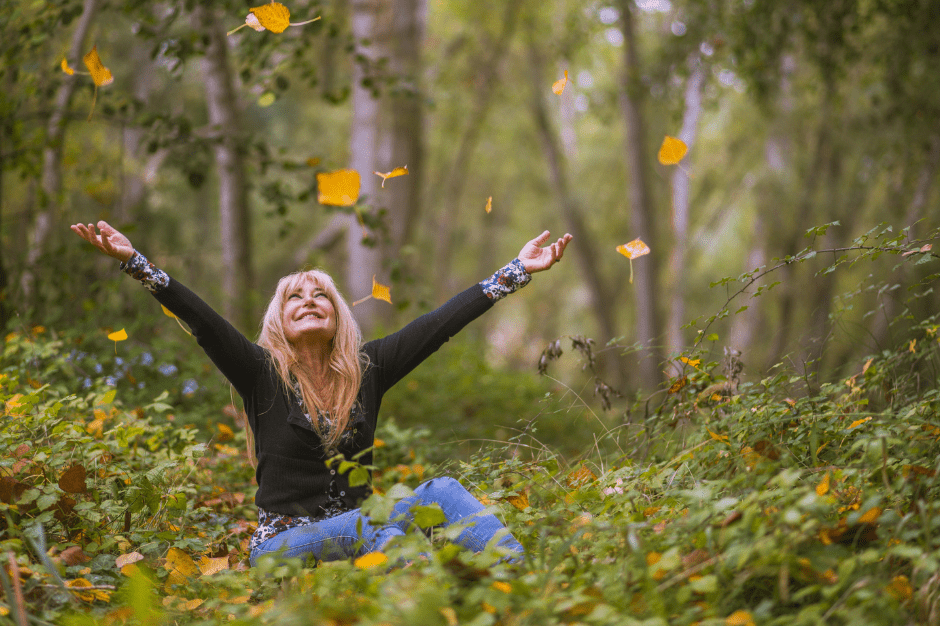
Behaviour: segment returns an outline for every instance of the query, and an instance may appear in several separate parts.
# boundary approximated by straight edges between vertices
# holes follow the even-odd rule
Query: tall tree
[[[654,253],[635,265],[634,297],[636,322],[636,340],[641,347],[637,369],[642,386],[650,390],[658,387],[662,381],[661,365],[664,359],[661,343],[662,339],[657,264],[659,241],[654,228],[654,204],[649,189],[649,161],[644,110],[646,89],[641,78],[640,46],[633,13],[635,9],[633,0],[619,0],[620,24],[624,39],[623,78],[621,83],[620,104],[625,126],[625,159],[628,176],[631,234],[647,243]]]
[[[250,236],[251,230],[247,196],[244,144],[245,134],[227,50],[228,42],[217,15],[210,7],[196,8],[197,21],[207,38],[203,68],[206,102],[219,188],[219,205],[223,264],[222,283],[224,300],[223,309],[225,316],[244,331],[254,327],[250,295],[253,279]]]
[[[69,119],[68,114],[72,98],[79,83],[75,76],[64,76],[57,92],[46,127],[41,180],[41,192],[39,196],[39,210],[32,225],[23,270],[20,279],[23,301],[29,304],[35,304],[35,281],[36,267],[46,251],[46,242],[55,224],[56,212],[62,210],[62,156],[66,130]],[[84,0],[82,12],[71,38],[69,49],[69,59],[73,61],[84,56],[87,37],[101,4],[100,0]]]

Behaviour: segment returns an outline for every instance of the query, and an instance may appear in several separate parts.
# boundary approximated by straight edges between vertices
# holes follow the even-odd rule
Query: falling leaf
[[[375,281],[375,275],[373,275],[372,296],[374,298],[386,301],[390,304],[392,304],[390,296],[390,288]]]
[[[567,70],[564,70],[564,77],[558,80],[553,83],[552,90],[555,94],[560,95],[562,94],[565,88],[568,81],[568,75]]]
[[[304,22],[294,23],[290,23],[290,13],[286,6],[280,3],[273,1],[268,4],[259,7],[251,8],[248,16],[246,17],[245,24],[227,33],[229,36],[246,25],[257,31],[269,30],[274,33],[281,33],[289,26],[297,26],[307,24],[319,20],[320,16]]]
[[[857,427],[866,422],[872,419],[872,416],[869,416],[862,419],[857,420],[851,423],[848,427],[848,429],[852,429]]]
[[[176,315],[170,311],[167,307],[161,304],[161,308],[163,313],[167,316],[174,319],[178,319]]]
[[[68,65],[67,59],[63,58],[61,64],[61,68],[63,72],[69,75],[74,75],[75,71]]]
[[[67,469],[59,478],[58,485],[61,489],[67,493],[81,494],[87,492],[86,479],[86,471],[83,465],[79,464],[74,464]]]
[[[488,215],[492,210],[492,196],[489,196],[486,203],[485,207],[485,211]]]
[[[622,244],[616,248],[617,252],[632,260],[639,257],[650,253],[651,251],[649,247],[640,239],[636,239],[626,244]]]
[[[360,177],[357,171],[346,169],[342,169],[332,172],[320,173],[316,175],[318,190],[318,202],[325,205],[338,206],[352,206],[358,200],[360,188]]]
[[[658,155],[659,162],[664,165],[677,165],[687,153],[688,149],[687,145],[680,139],[670,136],[666,136],[660,148]]]
[[[92,50],[83,57],[83,61],[90,72],[95,85],[100,87],[113,83],[113,77],[111,73],[102,63],[95,46]]]
[[[818,496],[823,496],[827,494],[829,490],[830,486],[830,474],[828,471],[824,476],[820,483],[816,487],[816,492]]]
[[[129,339],[125,329],[122,328],[121,330],[115,332],[109,333],[107,337],[111,340],[116,342],[125,340]]]
[[[354,564],[357,567],[361,569],[368,569],[383,564],[389,559],[383,552],[371,552],[355,559]]]
[[[376,171],[373,173],[383,178],[381,185],[383,189],[385,181],[389,178],[401,176],[410,174],[409,173],[407,166],[393,168],[393,170],[387,173],[383,173]]]

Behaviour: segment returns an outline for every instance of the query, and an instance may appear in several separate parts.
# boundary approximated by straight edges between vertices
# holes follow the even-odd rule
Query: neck
[[[316,341],[316,343],[307,343],[295,344],[294,348],[299,363],[308,373],[314,377],[314,381],[320,382],[326,379],[329,369],[331,346]]]

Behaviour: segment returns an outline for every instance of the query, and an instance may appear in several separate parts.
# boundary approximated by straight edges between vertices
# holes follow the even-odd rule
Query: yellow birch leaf
[[[488,215],[492,210],[492,196],[489,196],[486,203],[485,207],[485,211]]]
[[[555,94],[560,95],[562,94],[565,88],[568,81],[568,73],[565,69],[563,78],[558,80],[553,83],[552,90]]]
[[[385,181],[389,178],[401,176],[410,174],[406,165],[402,167],[396,167],[391,171],[387,173],[382,173],[374,170],[374,174],[379,176],[383,179],[381,185],[383,189]]]
[[[357,171],[346,169],[317,174],[318,200],[320,204],[335,206],[352,206],[358,200],[360,188],[360,177]]]
[[[615,249],[621,254],[632,260],[639,257],[650,253],[651,251],[649,247],[639,238],[619,246]]]
[[[202,556],[197,564],[202,574],[206,576],[214,574],[229,569],[229,564],[227,556],[212,558],[213,557]]]
[[[697,368],[700,363],[700,359],[690,359],[686,357],[679,357],[679,361],[683,363],[687,364],[695,368]]]
[[[755,622],[751,613],[745,610],[738,610],[727,617],[725,621],[726,626],[755,626]]]
[[[383,552],[371,552],[355,559],[354,564],[357,568],[366,569],[380,565],[386,562],[388,558]]]
[[[128,339],[128,336],[125,329],[122,328],[121,330],[110,333],[107,335],[108,339],[116,342],[121,341]]]
[[[680,139],[666,135],[658,153],[658,159],[661,164],[666,165],[677,165],[687,153],[688,149],[687,145]]]
[[[824,496],[829,491],[830,485],[830,474],[828,471],[824,476],[822,480],[816,487],[816,492],[818,496]]]
[[[376,282],[374,274],[373,278],[372,293],[372,297],[378,299],[383,300],[391,304],[392,304],[390,296],[390,288],[377,282]]]
[[[872,419],[872,416],[868,416],[868,417],[854,421],[849,425],[848,429],[852,429],[857,427],[866,422]]]
[[[96,87],[107,85],[113,82],[113,77],[111,73],[102,63],[95,46],[92,50],[83,57],[83,62],[89,70]]]
[[[74,75],[75,71],[68,65],[67,59],[63,58],[61,64],[61,68],[63,72],[69,75]]]
[[[275,33],[282,33],[289,25],[290,13],[286,6],[277,2],[272,2],[268,4],[250,9],[251,13],[255,16],[261,27]],[[261,30],[253,26],[256,30]]]

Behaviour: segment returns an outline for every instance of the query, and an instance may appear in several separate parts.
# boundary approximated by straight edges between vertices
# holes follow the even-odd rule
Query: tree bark
[[[39,209],[28,238],[28,246],[23,271],[20,278],[20,285],[23,301],[27,306],[36,304],[35,274],[36,266],[45,254],[47,240],[54,226],[55,213],[62,208],[62,155],[69,107],[79,81],[77,76],[64,76],[56,93],[54,105],[47,124],[39,199]],[[100,0],[84,0],[82,13],[73,32],[69,52],[69,62],[74,63],[85,55],[85,41],[100,7]]]
[[[454,225],[456,221],[453,216],[459,214],[470,162],[485,124],[492,100],[493,88],[499,73],[499,67],[505,55],[517,27],[519,10],[523,2],[507,2],[504,6],[503,27],[498,38],[489,47],[489,53],[479,65],[478,86],[473,92],[474,99],[470,113],[467,117],[468,123],[461,136],[451,164],[447,169],[441,191],[433,195],[443,201],[443,208],[437,219],[434,257],[437,265],[437,299],[441,300],[451,293],[455,286],[451,271],[452,253],[455,241]]]
[[[615,317],[616,297],[601,273],[597,258],[601,255],[586,224],[579,206],[571,191],[564,157],[555,133],[549,120],[544,98],[546,88],[544,66],[534,40],[530,35],[529,44],[531,91],[531,113],[548,167],[550,179],[554,194],[561,206],[563,216],[568,229],[577,243],[573,248],[582,275],[590,290],[593,311],[604,343],[617,335]],[[616,354],[606,350],[601,361],[601,374],[609,384],[619,387],[624,382]]]
[[[648,390],[658,388],[663,380],[660,368],[664,360],[661,346],[656,343],[662,340],[657,287],[657,270],[658,242],[653,225],[654,206],[649,193],[646,127],[644,118],[645,88],[641,81],[637,39],[633,22],[633,0],[620,0],[619,5],[621,16],[620,24],[624,37],[624,74],[620,96],[620,103],[625,123],[625,153],[629,184],[631,238],[640,238],[654,251],[634,264],[634,284],[636,323],[636,340],[641,346],[637,368],[641,385]]]
[[[250,214],[248,208],[245,174],[243,129],[233,75],[228,62],[227,39],[216,13],[207,7],[197,7],[197,18],[208,39],[203,69],[208,116],[213,142],[213,150],[219,187],[219,206],[223,268],[222,283],[224,301],[223,310],[225,317],[244,331],[255,328],[257,322],[253,320],[250,297],[253,280],[250,239]]]
[[[672,209],[673,243],[668,272],[670,304],[668,310],[666,325],[666,340],[667,354],[677,354],[687,346],[681,328],[685,321],[685,305],[687,253],[689,244],[688,237],[690,197],[690,182],[688,174],[680,168],[675,168],[671,176],[672,190]],[[697,136],[698,124],[702,111],[702,96],[705,74],[698,53],[690,55],[689,62],[691,72],[686,84],[684,101],[685,107],[679,138],[686,144],[691,155]],[[685,159],[685,166],[688,170],[691,166],[691,156]],[[674,368],[676,364],[673,360],[671,364]]]

